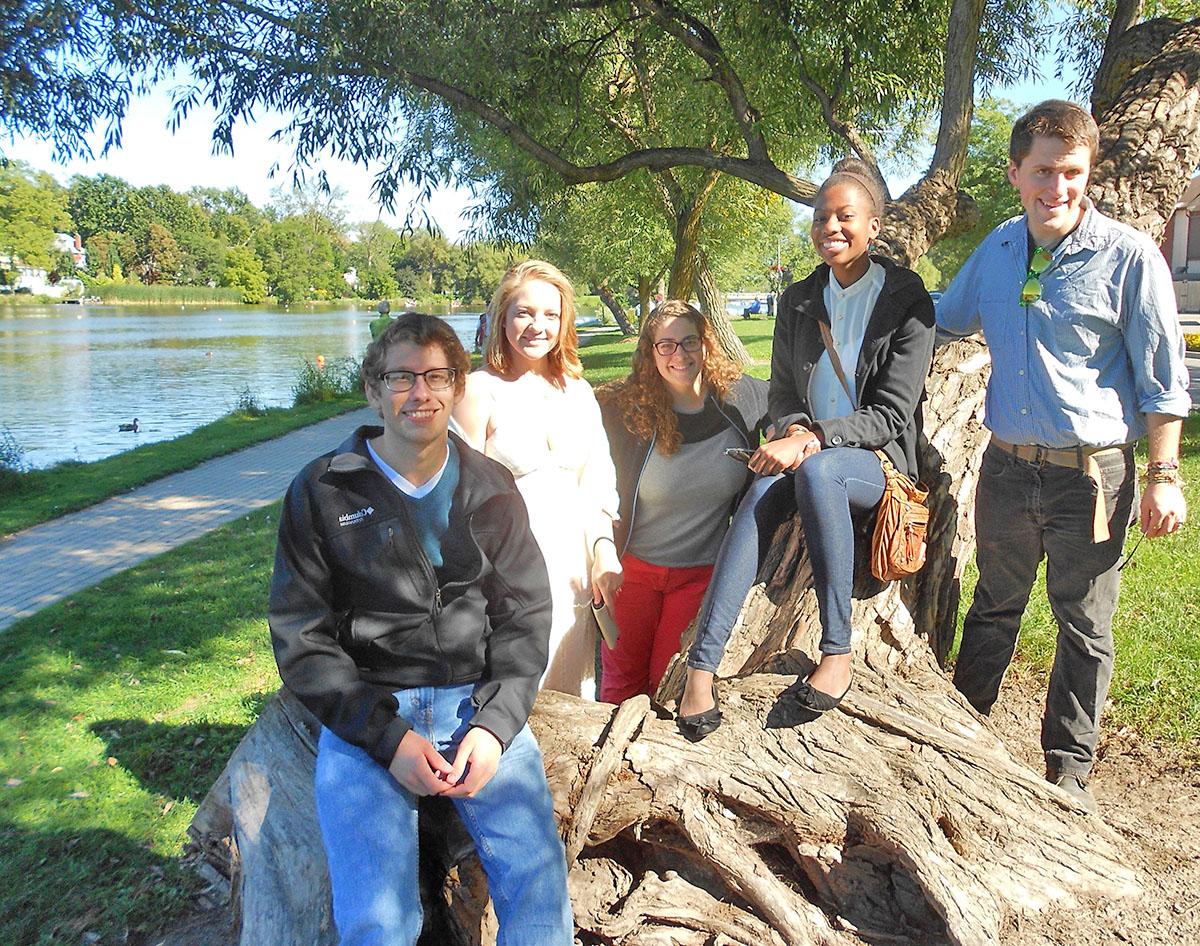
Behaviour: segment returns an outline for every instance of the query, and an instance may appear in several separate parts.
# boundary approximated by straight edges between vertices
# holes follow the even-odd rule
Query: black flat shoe
[[[797,725],[811,722],[838,706],[845,697],[852,685],[852,681],[841,695],[835,697],[818,690],[811,686],[806,677],[803,681],[799,682],[791,695],[793,706],[793,714],[796,718]]]
[[[687,715],[677,715],[676,720],[677,727],[681,733],[686,738],[693,742],[699,742],[720,727],[723,717],[720,708],[719,699],[715,684],[712,691],[714,702],[714,707],[699,713]]]

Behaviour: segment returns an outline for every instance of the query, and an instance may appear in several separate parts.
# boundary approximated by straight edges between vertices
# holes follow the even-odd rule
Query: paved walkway
[[[205,533],[222,524],[280,499],[292,478],[304,463],[339,444],[356,426],[376,419],[372,412],[365,408],[329,419],[161,479],[87,509],[22,531],[0,542],[0,630],[50,604]]]

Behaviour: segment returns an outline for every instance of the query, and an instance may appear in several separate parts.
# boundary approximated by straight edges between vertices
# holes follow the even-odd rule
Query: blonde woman
[[[532,529],[547,563],[554,601],[549,663],[542,687],[591,698],[595,696],[595,634],[589,606],[592,601],[611,604],[621,581],[621,567],[613,539],[613,524],[618,508],[614,471],[595,395],[582,375],[575,324],[574,291],[569,281],[553,264],[532,259],[513,266],[503,277],[489,308],[489,330],[483,368],[468,376],[466,395],[453,414],[467,442],[509,468],[528,507]]]

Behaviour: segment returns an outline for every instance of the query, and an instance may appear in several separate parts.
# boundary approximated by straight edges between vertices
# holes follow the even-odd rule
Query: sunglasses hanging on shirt
[[[1042,293],[1040,277],[1050,265],[1053,259],[1050,251],[1038,245],[1033,251],[1029,264],[1027,276],[1020,293],[1020,305],[1028,306],[1040,300]]]

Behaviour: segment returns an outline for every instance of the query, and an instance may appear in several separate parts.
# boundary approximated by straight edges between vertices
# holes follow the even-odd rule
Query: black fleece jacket
[[[921,405],[934,345],[934,305],[920,278],[910,270],[881,257],[871,257],[885,269],[884,284],[869,319],[857,363],[852,370],[860,407],[847,416],[821,421],[813,420],[809,391],[813,369],[825,350],[818,322],[830,323],[823,296],[831,269],[822,263],[809,277],[788,287],[780,297],[773,344],[769,412],[779,432],[795,422],[821,433],[825,447],[857,447],[883,450],[899,470],[916,479],[918,446],[922,427]],[[852,366],[842,365],[849,375]]]
[[[290,485],[284,503],[269,602],[269,624],[281,679],[325,726],[387,767],[410,724],[398,716],[394,689],[475,682],[471,724],[488,730],[506,747],[526,723],[547,661],[551,616],[550,590],[544,560],[529,528],[527,510],[509,471],[451,434],[460,459],[460,478],[451,503],[448,529],[442,541],[443,565],[434,570],[414,533],[403,496],[370,459],[365,441],[383,433],[380,427],[360,427],[338,450],[310,462]]]

